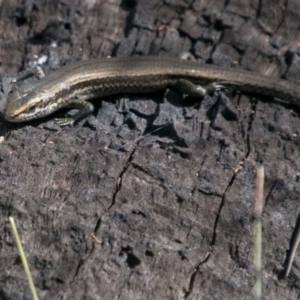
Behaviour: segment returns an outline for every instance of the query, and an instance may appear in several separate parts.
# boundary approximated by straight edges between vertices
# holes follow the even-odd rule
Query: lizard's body
[[[7,106],[4,114],[6,119],[12,122],[21,122],[43,117],[63,107],[75,107],[82,110],[72,119],[63,120],[62,125],[70,124],[84,117],[93,111],[93,105],[87,101],[109,95],[125,93],[143,93],[171,88],[194,97],[204,97],[208,90],[197,85],[210,85],[216,89],[222,86],[243,92],[260,95],[268,95],[298,105],[300,104],[300,87],[286,80],[280,80],[252,72],[236,69],[227,69],[212,65],[203,64],[198,62],[168,58],[146,57],[132,57],[130,58],[116,58],[82,61],[65,66],[41,79],[33,83],[23,85],[8,95]]]

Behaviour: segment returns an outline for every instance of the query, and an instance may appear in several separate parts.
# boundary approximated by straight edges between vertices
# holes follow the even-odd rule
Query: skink
[[[288,81],[272,78],[252,72],[236,69],[227,69],[212,65],[203,64],[198,62],[170,58],[146,57],[132,57],[130,58],[113,58],[83,61],[67,65],[31,84],[25,84],[14,90],[8,95],[7,104],[4,115],[7,120],[13,122],[22,122],[44,117],[63,107],[73,107],[80,110],[71,118],[61,119],[58,123],[62,125],[72,124],[90,114],[94,108],[90,100],[99,99],[104,96],[125,93],[145,93],[170,88],[193,97],[203,98],[207,93],[223,87],[257,95],[268,95],[298,105],[300,104],[300,87]]]

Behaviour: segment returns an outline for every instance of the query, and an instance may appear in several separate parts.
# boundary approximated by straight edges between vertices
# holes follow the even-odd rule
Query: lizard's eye
[[[35,112],[36,108],[36,106],[31,106],[28,110],[29,113],[31,113]]]

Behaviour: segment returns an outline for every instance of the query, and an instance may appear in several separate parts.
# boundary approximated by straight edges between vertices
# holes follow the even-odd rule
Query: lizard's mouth
[[[25,109],[23,107],[17,108],[8,102],[7,105],[7,106],[4,112],[4,116],[7,121],[14,122],[21,122],[25,120],[31,120],[35,118],[39,115],[38,112],[36,105],[34,105]]]
[[[25,118],[26,117],[22,117],[22,113],[20,114],[14,113],[10,113],[7,111],[5,111],[4,114],[5,119],[10,122],[22,122]]]
[[[17,112],[12,111],[8,108],[10,107],[7,107],[4,112],[4,117],[7,121],[14,122],[18,122],[18,117],[19,113]]]

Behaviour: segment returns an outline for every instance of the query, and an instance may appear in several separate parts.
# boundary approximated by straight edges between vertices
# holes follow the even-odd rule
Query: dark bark
[[[263,226],[263,291],[265,299],[295,299],[299,298],[299,256],[297,256],[288,279],[279,282],[290,246],[299,212],[299,180],[300,158],[299,135],[300,121],[297,107],[276,103],[265,97],[254,99],[238,94],[204,99],[200,105],[190,106],[175,92],[170,91],[164,100],[164,94],[110,97],[97,102],[94,115],[73,128],[56,129],[48,121],[67,112],[63,110],[45,120],[17,125],[9,124],[1,118],[0,177],[0,299],[29,299],[29,291],[8,224],[8,215],[15,218],[29,262],[35,284],[42,299],[250,299],[254,280],[252,261],[253,239],[253,208],[256,168],[262,161],[266,169]],[[155,55],[178,57],[182,52],[190,52],[201,61],[230,67],[235,62],[240,68],[297,81],[300,75],[299,50],[300,4],[298,0],[286,1],[203,1],[199,0],[133,1],[127,0],[67,1],[3,1],[0,5],[0,65],[2,74],[13,74],[34,65],[45,57],[45,71],[49,72],[70,61],[106,56]],[[5,104],[2,96],[1,107]]]

